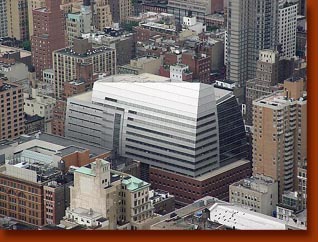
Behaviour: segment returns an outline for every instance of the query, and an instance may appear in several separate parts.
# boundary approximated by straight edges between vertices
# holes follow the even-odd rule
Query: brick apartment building
[[[7,28],[7,33],[9,37],[14,38],[15,38],[22,41],[27,40],[29,37],[28,24],[28,15],[27,10],[28,12],[28,7],[27,0],[11,0],[9,1],[7,0],[6,3]]]
[[[178,38],[178,33],[175,26],[173,25],[168,25],[150,22],[151,23],[144,23],[139,26],[133,27],[133,29],[136,33],[136,41],[143,42],[147,42],[151,38],[154,36],[159,35],[164,38],[167,39],[177,40]]]
[[[0,111],[1,115],[0,124],[0,140],[5,139],[12,139],[18,137],[24,133],[24,117],[23,98],[22,87],[16,84],[8,83],[10,82],[5,82],[0,78]]]
[[[64,136],[65,120],[67,103],[66,102],[67,98],[77,94],[83,93],[93,88],[93,83],[98,79],[98,75],[93,73],[93,64],[89,63],[77,63],[77,78],[73,81],[64,83],[64,92],[61,100],[58,100],[53,110],[52,130],[52,134],[58,135],[60,136]]]
[[[78,167],[83,166],[92,162],[98,158],[107,158],[110,153],[97,147],[80,147],[78,142],[63,138],[45,134],[41,134],[36,137],[24,137],[12,142],[6,141],[1,144],[5,147],[1,150],[0,159],[5,159],[9,161],[0,167],[0,216],[9,216],[20,222],[36,226],[42,226],[48,224],[58,224],[65,214],[66,207],[69,206],[69,187],[73,181],[73,174],[66,172],[73,166]],[[58,167],[51,165],[55,159],[59,160]]]
[[[43,70],[53,67],[52,58],[52,54],[54,50],[60,49],[66,47],[65,30],[65,25],[64,12],[60,8],[61,0],[46,0],[46,7],[42,8],[34,9],[33,12],[34,34],[31,38],[32,59],[36,72],[36,77],[42,81],[42,76]]]
[[[210,58],[203,54],[194,53],[188,52],[182,54],[182,64],[188,65],[191,72],[193,72],[193,79],[197,79],[199,82],[204,83],[210,83]]]
[[[253,124],[254,128],[253,135],[253,175],[256,176],[258,174],[267,176],[272,178],[278,182],[279,190],[279,201],[281,201],[281,196],[286,192],[297,190],[297,173],[298,167],[302,164],[306,164],[307,158],[307,130],[306,126],[307,120],[307,95],[304,91],[304,83],[303,79],[289,79],[284,81],[284,91],[280,91],[253,101]]]
[[[55,78],[54,82],[55,96],[56,98],[61,99],[63,95],[64,91],[64,83],[72,81],[76,79],[78,75],[77,71],[79,70],[78,63],[92,64],[93,68],[92,73],[96,73],[110,75],[114,75],[116,72],[116,49],[110,48],[103,46],[93,47],[92,43],[88,43],[88,39],[74,38],[74,45],[70,47],[64,48],[53,52],[53,57],[54,61],[53,66]]]
[[[210,82],[210,64],[211,60],[210,57],[204,54],[197,53],[193,51],[187,51],[189,52],[180,53],[176,53],[168,52],[164,54],[163,60],[163,64],[166,68],[172,65],[179,63],[186,65],[189,67],[189,71],[192,72],[192,79],[200,82],[209,84]],[[165,71],[161,70],[163,75],[166,76]]]
[[[43,200],[43,185],[37,183],[26,181],[13,177],[7,175],[0,172],[0,216],[8,216],[20,221],[30,224],[35,225],[44,225],[44,214],[43,209],[44,205]]]

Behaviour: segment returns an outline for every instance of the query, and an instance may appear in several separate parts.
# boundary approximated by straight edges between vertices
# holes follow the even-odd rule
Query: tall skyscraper
[[[6,0],[0,0],[0,37],[6,37],[8,35],[7,22],[7,13],[6,4]]]
[[[278,34],[279,32],[279,43],[281,47],[281,56],[285,57],[290,58],[294,57],[296,54],[296,49],[297,15],[297,6],[298,8],[297,2],[291,2],[287,0],[280,0],[279,5],[279,19],[278,23],[279,29]]]
[[[298,164],[304,163],[307,158],[306,147],[306,142],[307,132],[306,128],[307,118],[307,107],[306,92],[304,92],[304,83],[302,79],[289,79],[284,82],[284,90],[259,99],[253,102],[253,175],[259,174],[271,177],[279,183],[279,200],[284,191],[292,191],[296,189],[297,169]]]
[[[31,38],[32,61],[35,68],[36,73],[36,77],[41,80],[43,76],[43,70],[48,69],[53,67],[52,60],[52,55],[53,51],[65,47],[66,43],[65,36],[65,25],[64,12],[60,8],[61,0],[46,0],[46,7],[33,10],[34,34]]]
[[[256,65],[257,58],[260,50],[265,49],[273,49],[276,47],[278,39],[278,0],[261,0],[257,1],[253,0],[228,0],[227,3],[227,51],[226,63],[227,67],[227,79],[236,82],[239,87],[244,87],[247,80],[255,77]]]
[[[4,2],[6,2],[6,8],[7,6],[6,13],[7,18],[8,36],[14,38],[18,40],[26,40],[29,38],[28,23],[28,9],[27,0],[12,0],[8,1],[8,0]]]

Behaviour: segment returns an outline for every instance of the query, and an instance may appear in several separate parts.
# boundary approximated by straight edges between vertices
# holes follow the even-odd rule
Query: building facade
[[[65,37],[65,23],[64,12],[60,8],[61,0],[56,1],[54,0],[46,0],[46,7],[33,10],[34,35],[31,38],[32,60],[36,73],[36,77],[41,80],[42,80],[44,70],[53,67],[52,58],[52,52],[58,49],[64,48],[66,44]]]
[[[7,12],[6,4],[6,0],[1,0],[0,3],[0,38],[3,37],[4,37],[8,36],[7,19],[7,15],[6,10]]]
[[[44,71],[43,69],[43,74],[42,81],[37,82],[38,90],[39,88],[39,93],[45,96],[48,96],[53,97],[54,91],[53,86],[54,88],[54,79],[55,81],[54,73],[53,69],[45,69]]]
[[[240,160],[247,156],[245,131],[242,116],[234,95],[230,91],[222,90],[214,90],[213,86],[199,83],[171,82],[168,78],[147,74],[137,76],[127,75],[120,75],[103,79],[95,82],[93,91],[76,96],[68,99],[65,135],[80,140],[88,140],[92,143],[103,145],[123,156],[138,160],[142,163],[141,168],[141,179],[151,182],[155,188],[172,192],[176,199],[184,203],[189,203],[204,193],[210,193],[228,200],[228,187],[231,181],[244,178],[251,174],[250,162]],[[171,187],[161,187],[159,172],[169,177],[174,177],[179,185],[185,180],[198,185],[201,189],[198,194],[194,191],[197,187],[189,187],[193,195],[184,196]],[[211,184],[223,175],[227,178],[221,190],[214,190]],[[177,98],[182,93],[186,95],[182,98]],[[205,184],[203,189],[200,184]],[[93,114],[94,120],[90,120]],[[174,98],[180,100],[176,102]]]
[[[96,30],[102,31],[105,29],[103,28],[111,27],[113,23],[111,8],[110,3],[109,5],[109,0],[96,0],[95,3],[95,19],[94,19]]]
[[[66,107],[67,104],[66,99],[69,97],[86,92],[92,89],[93,83],[99,78],[93,72],[93,65],[85,63],[79,63],[77,70],[77,76],[76,80],[69,82],[64,83],[64,92],[61,100],[57,100],[56,104],[53,109],[52,132],[52,134],[63,136],[65,135],[65,129]]]
[[[90,4],[88,5],[83,4],[81,7],[81,11],[76,13],[69,13],[67,14],[66,25],[66,29],[68,42],[68,46],[72,46],[73,44],[73,38],[76,37],[81,37],[81,35],[86,33],[90,33],[91,29],[93,25],[92,20],[92,15],[91,8]]]
[[[131,74],[138,75],[144,73],[159,74],[159,70],[162,63],[162,59],[161,58],[149,57],[141,57],[141,58],[130,60],[130,64],[118,67],[117,72],[119,74]]]
[[[276,206],[278,202],[278,183],[271,178],[262,176],[253,177],[244,179],[238,182],[234,183],[229,186],[229,201],[232,203],[239,204],[256,212],[264,214],[269,216],[273,216],[276,211]]]
[[[124,23],[127,19],[129,16],[133,15],[133,5],[132,1],[128,0],[108,0],[109,3],[112,16],[113,22],[118,23]]]
[[[49,181],[55,179],[59,176],[60,172],[57,168],[47,166],[45,155],[37,156],[39,153],[29,150],[25,150],[13,156],[6,164],[1,167],[0,177],[1,189],[1,201],[0,212],[2,216],[8,216],[22,222],[36,226],[41,226],[45,224],[44,211],[43,186]]]
[[[31,115],[25,114],[25,134],[27,134],[37,132],[44,132],[45,130],[45,124],[44,117],[41,117],[37,115]]]
[[[97,73],[109,75],[114,75],[116,72],[116,50],[106,47],[99,47],[93,48],[91,43],[88,43],[88,39],[74,39],[74,46],[58,50],[53,52],[53,66],[55,78],[54,87],[55,93],[55,97],[60,99],[63,94],[63,86],[65,82],[68,82],[76,79],[77,73],[78,63],[84,63],[93,65],[93,73]]]
[[[29,115],[37,115],[41,117],[44,117],[45,127],[45,132],[51,133],[51,124],[53,116],[53,112],[52,111],[56,101],[55,99],[49,96],[43,96],[38,94],[38,90],[33,88],[32,89],[32,94],[24,93],[24,112]]]
[[[277,92],[268,96],[259,99],[253,102],[253,175],[261,174],[272,178],[278,182],[279,186],[279,202],[284,191],[292,191],[296,188],[297,170],[297,165],[307,159],[307,154],[305,150],[306,144],[307,130],[305,126],[307,121],[307,115],[306,106],[307,108],[306,94],[303,92],[304,84],[302,79],[295,80],[291,79],[284,82],[284,92]]]
[[[167,9],[168,13],[175,15],[177,21],[181,23],[183,17],[188,16],[189,12],[195,16],[203,18],[207,15],[213,14],[214,13],[218,11],[223,11],[224,4],[224,0],[198,0],[200,1],[192,0],[188,1],[184,0],[169,0],[168,2]]]
[[[44,8],[46,5],[46,0],[27,0],[28,8],[28,22],[29,34],[31,38],[33,35],[33,10],[39,8]]]
[[[230,164],[241,159],[245,159],[247,156],[247,142],[244,124],[242,115],[240,107],[237,101],[235,96],[231,92],[219,88],[215,88],[216,93],[221,93],[217,99],[216,103],[217,107],[218,121],[219,142],[220,156],[220,165],[222,166]]]
[[[44,224],[43,208],[43,188],[40,184],[15,178],[15,177],[8,176],[2,171],[0,174],[0,205],[0,212],[1,216],[8,216],[22,222],[34,225],[38,225],[40,226]]]
[[[1,114],[0,125],[1,130],[0,133],[0,140],[5,139],[12,139],[18,137],[24,133],[24,118],[23,97],[22,88],[18,85],[6,82],[0,79],[0,92]]]
[[[28,20],[28,7],[27,0],[12,0],[10,1],[6,1],[6,12],[7,20],[8,36],[22,41],[27,40],[29,39]]]
[[[160,80],[157,75],[153,77],[148,74],[143,76],[125,76],[111,77],[101,81],[95,82],[93,92],[82,94],[83,98],[68,98],[66,129],[66,136],[75,137],[79,139],[87,139],[92,142],[112,146],[111,148],[120,154],[134,159],[141,160],[147,164],[156,166],[193,177],[206,173],[219,166],[218,133],[217,113],[213,87],[205,84],[195,83],[155,83],[147,82],[147,77]],[[167,98],[167,89],[175,92],[182,93],[188,91],[182,102],[174,103],[175,94],[171,93]],[[96,117],[96,122],[92,123],[86,118],[94,112]],[[89,97],[84,106],[86,110],[80,110],[85,102],[85,97]],[[134,79],[143,83],[130,83]],[[105,124],[100,128],[100,122]],[[155,115],[153,111],[160,114]],[[161,99],[165,95],[165,100]],[[160,78],[166,80],[168,78]]]
[[[260,50],[259,53],[259,59],[256,65],[256,77],[247,81],[246,84],[246,125],[252,125],[252,104],[253,100],[272,93],[273,91],[279,89],[275,86],[278,82],[279,70],[279,54],[277,51],[269,50]]]
[[[246,83],[246,107],[245,120],[245,124],[251,126],[253,125],[253,101],[262,97],[265,96],[269,95],[276,91],[277,91],[283,87],[278,85],[272,86],[270,82],[265,80],[261,80],[256,78],[255,79],[249,80]]]
[[[307,168],[304,164],[304,166],[299,166],[297,171],[298,171],[297,177],[298,181],[297,180],[298,189],[295,190],[301,195],[302,210],[307,208]]]
[[[34,24],[33,15],[32,13],[34,9],[43,8],[44,8],[48,5],[46,5],[46,0],[27,0],[28,2],[28,19],[29,33],[30,37],[33,36],[34,32]],[[81,9],[80,8],[80,7],[83,2],[83,0],[61,0],[60,5],[60,9],[64,11],[64,13],[76,12]]]
[[[71,189],[70,202],[70,206],[66,211],[66,219],[76,223],[82,223],[73,215],[76,209],[83,209],[100,214],[105,220],[108,220],[108,225],[110,229],[114,229],[125,224],[129,223],[133,224],[147,219],[151,217],[153,213],[153,207],[149,198],[149,190],[150,184],[143,181],[135,177],[122,173],[114,171],[110,169],[110,163],[104,160],[99,159],[85,167],[82,167],[74,171],[74,185]],[[89,227],[91,224],[85,224]]]
[[[279,5],[279,18],[278,22],[279,24],[278,37],[282,54],[281,55],[281,56],[289,58],[294,57],[296,54],[296,50],[297,20],[298,6],[297,2],[292,2],[285,0],[280,0]]]
[[[302,195],[297,192],[286,192],[282,195],[282,199],[281,201],[277,206],[276,213],[276,217],[281,220],[298,224],[302,226],[307,226],[307,210],[302,207],[302,201],[301,196]]]
[[[183,206],[203,197],[209,195],[224,201],[229,201],[229,186],[234,182],[249,177],[251,174],[251,165],[250,161],[244,160],[238,160],[227,165],[225,165],[206,174],[195,178],[189,177],[152,166],[149,169],[149,180],[155,190],[156,189],[166,190],[176,198],[176,205]]]
[[[238,86],[243,87],[248,79],[251,79],[255,77],[256,65],[259,50],[266,49],[274,49],[277,44],[278,38],[278,0],[263,0],[259,1],[249,0],[227,0],[227,29],[226,52],[227,79],[236,82]]]

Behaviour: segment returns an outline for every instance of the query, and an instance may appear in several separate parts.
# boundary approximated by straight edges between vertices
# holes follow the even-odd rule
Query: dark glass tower
[[[223,166],[240,159],[247,159],[247,141],[244,123],[240,107],[234,95],[230,95],[225,99],[219,102],[217,101],[218,122],[219,126],[219,136],[220,158],[220,166]]]

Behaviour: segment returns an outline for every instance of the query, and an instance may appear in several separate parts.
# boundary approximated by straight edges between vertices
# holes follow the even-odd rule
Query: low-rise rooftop
[[[143,82],[141,83],[148,82],[171,82],[170,78],[163,77],[161,76],[148,73],[142,73],[144,74],[137,75],[133,75],[127,74],[111,76],[99,80],[96,82],[117,82],[115,83],[124,82],[130,83],[133,82],[139,82],[137,83]]]
[[[44,120],[44,117],[41,117],[37,115],[31,115],[25,114],[25,122],[26,124],[42,120]]]
[[[230,164],[223,166],[217,169],[205,174],[195,178],[195,179],[199,181],[203,181],[221,174],[233,169],[236,167],[239,167],[245,164],[247,164],[251,162],[247,160],[238,160],[238,161],[230,163]]]
[[[303,97],[300,97],[299,100],[294,99],[292,98],[288,98],[285,96],[284,95],[282,91],[279,91],[277,92],[264,97],[262,97],[254,101],[253,103],[256,103],[257,105],[266,106],[270,107],[274,109],[281,109],[294,103],[297,101],[303,102],[306,101],[307,97],[306,93],[304,93]]]
[[[14,85],[10,83],[1,82],[1,79],[0,81],[0,93],[6,91],[7,91],[11,89],[17,88],[19,86],[15,85]]]
[[[242,187],[246,189],[257,191],[263,193],[267,193],[268,191],[267,187],[272,185],[276,183],[274,180],[269,177],[265,177],[263,176],[261,177],[252,177],[243,179],[237,182],[232,184],[231,186],[236,187]]]
[[[133,176],[127,176],[122,180],[122,184],[125,185],[128,190],[132,192],[136,191],[140,189],[142,189],[148,186],[150,186],[150,184]]]
[[[88,49],[85,53],[77,53],[73,48],[69,47],[61,49],[56,51],[56,53],[60,53],[61,54],[70,56],[80,58],[86,58],[98,55],[105,52],[114,51],[114,49],[104,46],[100,47],[96,47],[92,49]]]

